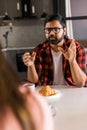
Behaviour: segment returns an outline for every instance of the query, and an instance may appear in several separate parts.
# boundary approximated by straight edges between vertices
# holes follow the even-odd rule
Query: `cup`
[[[25,83],[24,82],[23,87],[27,87],[30,91],[35,91],[35,84],[33,83]]]

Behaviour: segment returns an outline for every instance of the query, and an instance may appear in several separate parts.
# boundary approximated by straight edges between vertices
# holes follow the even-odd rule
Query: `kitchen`
[[[53,1],[47,0],[49,1],[38,1],[40,8],[44,8],[40,11],[39,9],[39,13],[37,13],[36,12],[36,7],[33,2],[33,11],[31,12],[36,13],[28,18],[23,16],[24,17],[20,17],[21,13],[17,12],[15,16],[14,20],[9,11],[8,15],[11,17],[12,17],[12,24],[11,24],[8,26],[0,26],[0,36],[3,46],[2,44],[3,48],[2,51],[3,51],[6,57],[9,61],[13,67],[18,73],[19,75],[23,80],[23,81],[26,80],[26,67],[23,65],[22,60],[22,56],[24,52],[28,51],[30,52],[36,45],[44,40],[45,40],[44,33],[44,29],[43,25],[44,21],[42,17],[41,17],[43,13],[49,14],[57,12],[58,11],[53,9]],[[55,111],[55,115],[53,117],[55,124],[55,130],[78,130],[86,130],[87,128],[87,122],[86,124],[87,116],[87,91],[85,87],[77,88],[69,88],[72,86],[67,86],[69,87],[58,85],[56,88],[59,92],[60,97],[58,97],[53,99],[57,101],[54,102],[52,98],[48,100],[53,101],[52,106],[53,104],[52,109],[54,106]],[[86,5],[87,5],[85,0],[81,1],[82,0],[79,1],[71,0],[73,19],[73,28],[74,38],[81,42],[84,46],[86,50],[87,46],[87,31],[85,26],[87,17],[85,17],[87,13],[87,9],[85,9]],[[20,9],[20,0],[18,0],[17,2],[16,0],[16,5],[15,7],[18,12]],[[79,11],[74,10],[76,9],[78,4],[78,8],[81,9],[80,7],[83,3],[84,5],[84,11],[82,8],[81,12]],[[82,13],[81,14],[80,18],[76,16],[79,16],[79,13]],[[54,7],[57,9],[58,5]],[[11,3],[12,3],[11,0],[9,0],[10,2]],[[26,7],[25,5],[25,9],[26,11]],[[83,17],[84,15],[84,19],[83,21]],[[63,2],[65,1],[60,0]],[[9,6],[11,6],[11,5],[10,3]],[[2,5],[0,8],[3,7]],[[12,6],[13,7],[9,9],[11,9],[14,7]],[[5,0],[5,1],[9,2],[6,0]],[[11,4],[14,5],[14,1],[13,4]],[[78,19],[82,18],[81,19],[81,20]],[[42,5],[43,2],[43,7]],[[11,12],[12,14],[12,9]],[[85,1],[85,5],[84,3]],[[49,6],[50,4],[50,8]]]
[[[0,26],[0,38],[3,44],[3,51],[5,52],[8,59],[11,63],[14,68],[19,74],[21,78],[26,79],[26,75],[25,68],[23,71],[18,69],[17,62],[17,55],[18,53],[20,58],[20,53],[22,53],[22,54],[27,51],[31,51],[37,44],[45,40],[44,33],[44,26],[43,28],[44,21],[41,17],[41,16],[44,12],[47,14],[51,14],[59,12],[63,15],[65,15],[64,6],[65,8],[65,0],[59,0],[61,1],[55,0],[50,0],[46,1],[42,0],[37,2],[37,0],[31,0],[31,10],[29,14],[28,19],[25,13],[24,15],[21,5],[21,0],[15,0],[14,2],[10,0],[9,1],[5,0],[3,1],[1,1],[0,8],[0,14],[1,16],[4,15],[6,10],[8,11],[8,15],[12,18],[12,25],[10,26]],[[87,37],[86,33],[87,31],[85,26],[86,26],[87,19],[83,19],[81,20],[77,19],[72,21],[73,25],[73,30],[74,38],[79,41],[83,44],[86,49],[87,46]],[[83,1],[80,0],[80,1],[71,0],[71,8],[72,16],[86,16],[87,12],[86,5],[87,2],[85,0]],[[80,8],[80,5],[84,4],[84,8]],[[62,9],[61,9],[59,5],[63,6],[62,7]],[[7,33],[7,40],[5,36],[6,36]],[[8,7],[10,6],[11,8]],[[6,46],[7,43],[7,48]],[[38,6],[39,4],[39,8]],[[77,6],[78,4],[78,8]],[[25,8],[26,10],[26,7]],[[79,31],[80,30],[82,31]]]

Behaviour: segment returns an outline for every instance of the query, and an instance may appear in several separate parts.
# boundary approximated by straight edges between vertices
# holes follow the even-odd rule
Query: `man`
[[[67,35],[66,34],[66,29],[64,19],[59,15],[53,15],[46,18],[44,26],[45,34],[47,41],[44,42],[40,44],[33,50],[32,54],[26,52],[23,57],[23,61],[26,66],[27,66],[28,70],[27,74],[27,79],[31,82],[36,83],[36,85],[50,85],[54,84],[58,85],[70,85],[79,87],[84,86],[86,86],[86,54],[84,48],[78,42],[73,39],[68,39]]]

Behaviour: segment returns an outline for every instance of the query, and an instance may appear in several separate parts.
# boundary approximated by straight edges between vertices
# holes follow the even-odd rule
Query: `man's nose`
[[[50,30],[50,35],[55,34],[54,30],[52,30],[54,29]]]

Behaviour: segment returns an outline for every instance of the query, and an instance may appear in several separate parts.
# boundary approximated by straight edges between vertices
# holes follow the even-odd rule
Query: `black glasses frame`
[[[48,34],[52,31],[55,33],[59,33],[62,28],[63,30],[63,27],[59,28],[60,27],[55,27],[53,28],[45,28],[44,30],[46,34]]]

